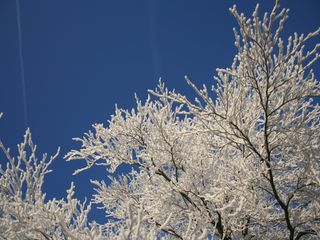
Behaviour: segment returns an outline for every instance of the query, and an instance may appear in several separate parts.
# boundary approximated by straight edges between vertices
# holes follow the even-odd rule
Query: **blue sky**
[[[62,156],[71,149],[80,147],[71,140],[87,131],[93,123],[106,122],[114,111],[115,104],[124,108],[134,108],[134,93],[145,99],[148,89],[154,89],[160,76],[168,86],[189,95],[191,90],[186,86],[183,76],[187,74],[196,84],[211,84],[217,67],[230,67],[235,51],[232,28],[238,25],[228,10],[233,4],[237,4],[239,10],[250,15],[258,1],[245,0],[241,1],[231,0],[218,1],[210,0],[195,1],[169,0],[118,1],[104,0],[46,0],[20,0],[20,11],[27,114],[28,121],[25,122],[22,84],[20,72],[16,0],[0,0],[0,112],[5,112],[0,124],[0,136],[6,145],[13,148],[21,141],[26,125],[31,128],[34,140],[39,146],[39,153],[45,152],[52,153],[61,145],[61,155],[52,166],[54,172],[48,175],[45,187],[48,197],[63,197],[72,180],[76,183],[77,197],[84,198],[92,193],[92,187],[89,183],[90,178],[104,179],[104,168],[95,168],[76,176],[70,175],[81,163],[66,163]],[[282,1],[282,7],[291,8],[284,34],[284,39],[294,32],[307,33],[320,26],[320,1],[316,0],[290,0]],[[274,1],[261,1],[261,12],[270,11]],[[314,67],[318,79],[320,71],[318,62]],[[0,164],[4,162],[1,154]]]

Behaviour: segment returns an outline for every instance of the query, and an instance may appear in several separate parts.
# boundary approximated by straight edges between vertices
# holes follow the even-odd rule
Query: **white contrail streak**
[[[22,46],[22,35],[21,26],[20,7],[19,0],[16,0],[17,21],[18,30],[18,34],[19,52],[20,68],[20,72],[22,88],[23,107],[24,113],[24,121],[25,127],[28,127],[28,118],[27,101],[26,92],[25,79],[24,64]]]
[[[149,0],[148,2],[147,0],[148,8],[148,20],[149,34],[149,38],[151,50],[152,60],[153,66],[153,70],[156,78],[160,78],[162,73],[161,61],[160,56],[158,49],[157,43],[156,28],[155,20],[156,8],[155,4],[156,4],[154,0]]]

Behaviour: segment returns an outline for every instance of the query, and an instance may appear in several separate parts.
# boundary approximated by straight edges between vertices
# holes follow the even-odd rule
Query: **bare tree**
[[[82,143],[82,149],[72,151],[66,156],[68,160],[86,159],[86,169],[95,164],[106,165],[111,173],[122,163],[137,166],[130,174],[113,180],[111,186],[94,181],[97,191],[94,201],[103,204],[107,214],[116,220],[108,222],[113,234],[119,237],[138,239],[146,236],[183,239],[205,239],[209,236],[224,239],[283,239],[318,238],[320,233],[319,138],[319,107],[314,100],[319,96],[319,86],[310,67],[319,57],[319,44],[305,53],[305,42],[320,33],[320,29],[305,36],[295,34],[286,41],[286,46],[280,35],[288,15],[288,9],[279,10],[279,1],[277,1],[270,15],[266,13],[261,20],[258,15],[258,4],[251,19],[238,13],[235,6],[229,10],[239,23],[239,30],[234,29],[237,51],[231,68],[217,69],[218,75],[211,91],[204,87],[200,89],[186,77],[187,82],[199,96],[194,102],[183,95],[167,90],[161,82],[157,90],[149,92],[158,99],[153,100],[149,97],[144,105],[137,99],[137,108],[131,111],[118,109],[106,128],[102,124],[94,125],[94,133],[90,132],[81,139],[75,139]]]
[[[60,150],[53,156],[48,159],[45,153],[40,161],[36,156],[36,145],[33,144],[30,131],[27,129],[23,142],[18,145],[18,156],[15,158],[10,155],[10,150],[5,148],[0,139],[0,147],[8,160],[5,171],[0,167],[0,239],[43,239],[47,240],[60,239],[101,239],[102,235],[101,227],[94,223],[88,225],[87,220],[87,215],[91,208],[91,204],[87,205],[81,203],[73,197],[74,193],[74,184],[72,183],[70,188],[67,192],[67,200],[62,200],[52,199],[45,202],[45,195],[42,191],[42,187],[45,175],[50,172],[49,167],[52,162],[57,156]]]

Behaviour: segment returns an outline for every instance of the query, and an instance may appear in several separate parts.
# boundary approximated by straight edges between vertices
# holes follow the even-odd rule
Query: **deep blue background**
[[[251,15],[257,1],[245,0],[241,1],[229,0],[219,1],[209,0],[197,1],[167,0],[119,1],[103,0],[20,0],[22,40],[25,74],[28,121],[27,125],[31,128],[34,140],[39,146],[39,153],[45,152],[52,153],[61,145],[61,154],[52,166],[54,172],[48,175],[44,187],[48,197],[65,197],[65,191],[70,185],[70,181],[76,181],[76,196],[81,199],[92,194],[92,187],[89,183],[90,178],[105,179],[104,169],[95,167],[77,176],[70,175],[82,162],[65,163],[63,156],[71,149],[80,147],[70,139],[89,131],[91,123],[106,122],[114,111],[115,103],[124,108],[131,108],[135,106],[134,93],[144,99],[147,94],[147,89],[154,89],[160,76],[164,80],[169,88],[174,88],[188,95],[191,93],[183,78],[186,74],[197,84],[211,84],[216,67],[227,67],[231,65],[235,51],[232,28],[238,25],[227,9],[236,3],[239,10]],[[0,136],[7,146],[14,148],[21,140],[25,129],[21,78],[20,77],[16,3],[14,0],[0,0],[0,111],[5,113],[0,125]],[[311,1],[289,0],[282,2],[282,7],[290,7],[290,16],[287,22],[284,34],[286,38],[295,31],[299,33],[308,33],[320,26],[320,1],[316,0]],[[272,10],[273,1],[261,1],[261,11]],[[101,222],[104,215],[94,212],[93,218]],[[313,67],[319,77],[319,62]]]

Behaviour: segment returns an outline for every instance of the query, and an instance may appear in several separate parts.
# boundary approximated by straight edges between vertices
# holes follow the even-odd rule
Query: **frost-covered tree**
[[[72,151],[66,156],[68,160],[85,159],[87,165],[78,172],[97,164],[106,165],[109,172],[113,173],[120,164],[129,164],[133,166],[132,173],[113,179],[109,187],[103,182],[92,181],[97,187],[93,202],[102,204],[110,219],[107,224],[110,238],[121,239],[206,239],[211,236],[217,239],[295,239],[320,237],[320,112],[316,99],[320,94],[320,86],[309,66],[319,58],[318,52],[320,44],[306,51],[305,42],[320,33],[320,29],[307,35],[294,34],[285,41],[280,38],[289,10],[279,10],[279,0],[271,12],[259,19],[257,6],[251,18],[247,18],[234,7],[230,9],[239,24],[239,30],[234,29],[237,52],[231,68],[217,69],[218,75],[210,91],[204,86],[201,90],[186,77],[187,82],[199,96],[195,101],[173,91],[168,91],[161,82],[144,104],[137,99],[137,108],[130,111],[117,108],[107,126],[100,124],[93,125],[94,131],[76,140],[82,143],[81,149]]]
[[[12,157],[9,151],[0,140],[0,148],[4,153],[8,161],[5,170],[0,166],[0,239],[20,240],[35,239],[58,240],[62,239],[75,240],[81,239],[85,240],[90,239],[102,239],[103,237],[101,226],[94,223],[88,224],[86,219],[91,208],[91,204],[87,205],[74,198],[74,184],[72,183],[70,188],[67,192],[66,200],[62,199],[61,200],[53,199],[45,202],[45,195],[42,191],[42,187],[45,175],[52,171],[48,168],[52,162],[57,156],[60,150],[53,156],[48,159],[45,153],[40,160],[36,157],[36,145],[33,144],[30,131],[27,129],[22,143],[18,145],[18,155],[16,158]]]
[[[82,145],[80,150],[73,150],[65,156],[68,161],[84,159],[86,165],[74,173],[78,174],[94,165],[104,165],[107,169],[112,184],[93,180],[96,191],[91,203],[102,206],[107,216],[105,225],[88,224],[86,220],[90,207],[72,198],[74,186],[69,190],[67,200],[45,200],[41,186],[51,160],[36,161],[29,131],[19,149],[19,156],[15,161],[1,143],[9,161],[7,168],[1,172],[0,235],[13,239],[41,238],[48,239],[252,239],[320,239],[320,109],[317,103],[320,92],[320,86],[310,67],[319,57],[320,44],[306,49],[305,44],[309,39],[320,34],[320,29],[307,35],[295,34],[286,40],[280,38],[289,10],[279,10],[279,0],[270,13],[258,18],[258,5],[250,19],[238,13],[235,7],[229,9],[239,24],[239,30],[234,29],[237,51],[231,68],[217,70],[218,74],[210,91],[204,86],[200,89],[186,77],[187,82],[199,97],[193,100],[181,94],[168,90],[161,81],[156,90],[151,91],[145,103],[138,99],[136,109],[129,110],[117,108],[107,125],[99,124],[93,125],[94,130],[75,140],[80,141]],[[131,172],[115,177],[114,172],[121,165],[131,166]],[[27,159],[25,149],[28,144],[31,148],[31,157]],[[23,181],[27,184],[26,192],[23,188]]]

